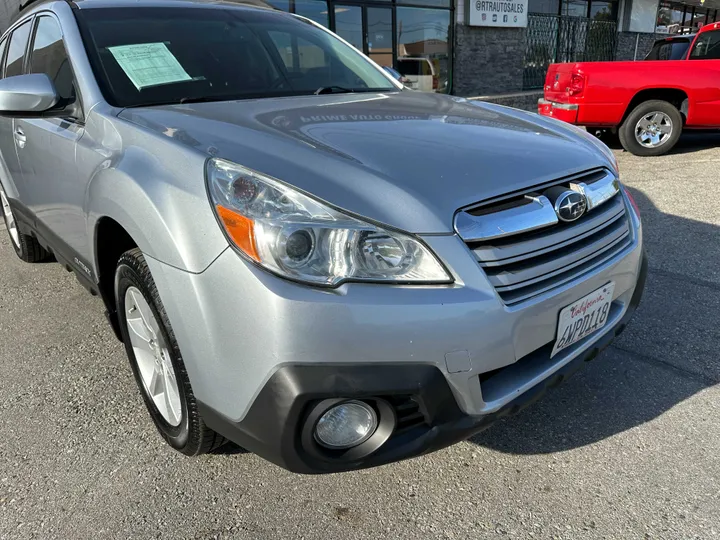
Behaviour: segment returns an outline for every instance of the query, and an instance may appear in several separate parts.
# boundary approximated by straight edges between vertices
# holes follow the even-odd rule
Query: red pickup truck
[[[608,129],[617,132],[624,149],[638,156],[656,156],[668,152],[676,143],[683,129],[709,129],[720,128],[720,22],[706,25],[694,36],[677,36],[658,41],[644,62],[588,62],[553,64],[549,67],[544,88],[544,99],[539,100],[538,108],[540,114],[592,129]]]

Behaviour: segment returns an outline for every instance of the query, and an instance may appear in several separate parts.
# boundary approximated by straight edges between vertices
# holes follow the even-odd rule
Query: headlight
[[[215,211],[229,238],[242,253],[271,271],[288,278],[318,285],[335,286],[344,281],[379,281],[423,284],[452,282],[452,278],[429,249],[417,239],[409,235],[384,229],[345,214],[309,197],[270,177],[224,160],[210,159],[207,166],[209,191]]]

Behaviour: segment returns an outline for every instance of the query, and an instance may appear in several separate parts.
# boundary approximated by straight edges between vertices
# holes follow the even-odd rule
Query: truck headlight
[[[451,283],[453,279],[432,252],[418,239],[408,234],[382,228],[344,213],[306,195],[275,179],[230,162],[214,158],[207,162],[207,176],[211,200],[217,216],[231,242],[245,255],[269,270],[287,278],[317,285],[336,286],[345,281],[369,281],[418,284]]]

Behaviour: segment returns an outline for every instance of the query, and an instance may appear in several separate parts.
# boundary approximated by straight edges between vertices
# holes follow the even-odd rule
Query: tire
[[[140,250],[134,249],[123,254],[118,262],[115,279],[115,290],[120,330],[133,373],[148,411],[160,434],[171,447],[188,456],[197,456],[214,450],[227,442],[224,438],[206,426],[200,414],[178,345],[146,262]],[[160,398],[157,394],[160,387],[167,389]],[[148,388],[152,386],[155,390],[156,398]]]
[[[683,120],[682,116],[676,107],[668,102],[660,100],[651,100],[642,103],[632,110],[618,130],[621,145],[627,151],[638,156],[658,156],[669,152],[675,145],[679,139],[683,126]],[[657,142],[648,134],[647,144],[643,145],[637,137],[642,137],[642,133],[652,133],[658,138]],[[644,119],[649,125],[650,131],[643,132],[640,123]]]
[[[32,263],[41,262],[49,258],[49,253],[39,243],[36,238],[30,235],[23,234],[19,228],[2,185],[0,185],[0,211],[2,214],[11,243],[18,257],[25,262]]]

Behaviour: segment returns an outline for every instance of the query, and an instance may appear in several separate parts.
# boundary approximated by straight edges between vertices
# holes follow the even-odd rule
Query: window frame
[[[27,63],[29,47],[34,33],[34,22],[36,17],[35,13],[27,18],[19,20],[7,33],[8,44],[4,52],[2,66],[3,79],[7,71],[7,56],[12,42],[12,38],[17,30],[26,24],[30,24],[30,31],[23,55],[23,61],[20,75],[26,74]]]
[[[0,55],[0,80],[4,78],[4,61],[6,54],[7,49],[9,42],[9,35],[7,36],[0,36],[0,46],[5,45],[2,49],[2,53]]]
[[[66,106],[61,112],[66,112],[75,114],[77,118],[68,117],[60,114],[62,121],[84,125],[85,121],[85,115],[82,97],[75,70],[72,64],[65,39],[65,32],[59,19],[56,14],[50,11],[42,11],[33,15],[33,19],[31,31],[28,42],[28,46],[25,55],[25,62],[23,70],[23,74],[28,74],[31,67],[30,61],[33,52],[39,23],[41,18],[46,17],[53,19],[57,25],[60,31],[61,39],[72,74],[75,93],[75,101]]]

